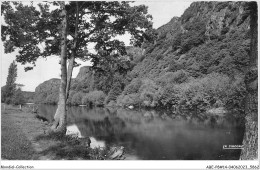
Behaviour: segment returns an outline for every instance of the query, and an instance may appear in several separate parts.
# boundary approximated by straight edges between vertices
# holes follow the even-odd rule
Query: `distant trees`
[[[2,89],[2,101],[8,104],[11,104],[12,102],[12,100],[16,91],[16,83],[15,83],[17,76],[17,65],[14,60],[10,65],[9,67],[7,81],[6,80],[6,84]]]
[[[6,85],[1,88],[1,102],[3,102],[7,104],[12,104],[17,105],[24,104],[26,101],[21,89],[21,85],[22,86],[24,85],[18,84],[16,83],[17,73],[17,65],[14,60],[10,65],[9,67],[8,74],[7,78]]]
[[[13,97],[12,100],[12,104],[19,105],[21,105],[25,103],[25,101],[26,103],[25,98],[22,92],[21,88],[18,88],[15,92]]]

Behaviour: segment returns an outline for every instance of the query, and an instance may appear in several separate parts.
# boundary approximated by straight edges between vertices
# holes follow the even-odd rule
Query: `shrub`
[[[227,33],[229,31],[229,27],[224,27],[221,31],[221,33],[222,35]]]
[[[194,47],[196,47],[203,43],[205,38],[206,37],[204,37],[200,35],[193,34],[191,35],[186,35],[186,38],[185,36],[181,44],[182,52],[183,53],[187,52],[188,51]]]
[[[177,108],[179,105],[180,101],[181,89],[180,85],[174,84],[169,84],[161,90],[161,93],[159,101],[161,105],[167,108]]]
[[[155,57],[157,61],[164,58],[164,55],[160,54]]]
[[[52,93],[48,95],[44,101],[45,104],[57,104],[59,99],[59,95],[58,92],[56,93]]]
[[[235,81],[231,83],[230,87],[227,90],[226,88],[226,93],[223,103],[224,101],[223,105],[228,109],[231,110],[235,113],[240,113],[244,112],[245,105],[245,101],[244,101],[246,93],[246,89],[244,81],[245,80],[241,77],[237,77]]]
[[[142,83],[141,79],[137,78],[136,78],[132,80],[131,83],[126,86],[123,92],[124,95],[135,93],[137,93]]]
[[[223,74],[216,73],[212,73],[203,78],[190,80],[189,82],[178,84],[169,84],[163,88],[160,96],[159,103],[164,106],[170,108],[176,108],[182,111],[192,111],[203,112],[208,109],[212,107],[221,107],[221,106],[233,111],[239,112],[243,111],[243,99],[245,95],[245,87],[241,77],[232,82],[230,78]]]
[[[12,104],[17,105],[24,104],[25,102],[25,98],[22,93],[21,89],[17,89],[19,90],[16,90],[12,99]]]
[[[112,88],[109,92],[104,102],[104,104],[107,104],[111,101],[116,101],[117,96],[119,96],[121,92],[122,92],[120,82],[119,84],[118,82],[114,84]]]
[[[182,33],[178,33],[175,37],[171,42],[172,44],[172,48],[174,51],[178,49],[180,46],[181,45]]]
[[[187,32],[185,32],[181,37],[181,48],[182,53],[184,53],[188,51],[194,47],[196,47],[203,43],[204,43],[205,39],[206,39],[205,35],[206,27],[206,21],[200,18],[196,18],[191,22],[187,22],[184,26],[185,29],[189,31]]]
[[[133,62],[136,64],[142,62],[145,58],[147,56],[143,55],[141,55],[139,56],[134,58]]]
[[[227,76],[221,74],[213,73],[214,74],[210,74],[205,77],[200,79],[196,79],[187,83],[183,86],[182,87],[181,99],[182,103],[182,108],[189,110],[191,109],[199,111],[203,111],[202,112],[211,107],[218,101],[224,100],[223,99],[223,98],[227,89],[229,88],[229,84],[230,80]]]
[[[6,86],[2,86],[4,87],[1,87],[1,103],[4,103],[5,101],[5,96]]]
[[[82,98],[84,94],[82,92],[78,92],[74,94],[71,100],[71,105],[81,105],[82,103]]]
[[[116,101],[113,100],[111,101],[107,104],[106,105],[106,106],[113,107],[117,106],[117,105]]]
[[[158,105],[159,96],[160,96],[159,90],[160,88],[154,81],[149,79],[145,79],[142,81],[139,79],[137,79],[131,82],[131,83],[120,96],[118,96],[117,100],[117,104],[120,106],[127,106],[131,105],[135,106],[139,106],[154,107]],[[133,89],[130,88],[133,87]]]
[[[45,100],[43,99],[46,99],[48,97],[47,94],[48,93],[42,92],[40,93],[36,93],[35,97],[34,98],[34,102],[37,103],[44,103]]]
[[[89,95],[88,94],[90,93],[87,93],[82,99],[82,104],[85,105],[89,106],[93,106],[92,100],[91,100]]]
[[[139,90],[140,96],[140,100],[142,105],[145,106],[150,107],[154,107],[158,105],[158,101],[160,96],[159,90],[159,86],[153,81],[149,79],[144,79],[146,80],[143,80],[142,84]]]
[[[170,63],[167,70],[170,72],[174,72],[180,70],[184,67],[184,65],[179,63],[175,61],[174,61],[170,62]]]
[[[127,106],[131,106],[129,105],[135,106],[139,106],[140,104],[140,95],[137,93],[132,93],[134,94],[130,94],[126,95],[122,94],[119,96],[118,95],[117,101],[117,105],[122,107]]]
[[[162,86],[163,87],[169,84],[177,84],[175,83],[179,84],[184,82],[188,79],[189,75],[186,71],[183,70],[179,70],[175,72],[167,72],[159,78],[157,80],[158,84]]]
[[[101,106],[105,103],[104,102],[106,96],[103,91],[93,91],[91,92],[86,94],[82,99],[82,103],[89,106]]]

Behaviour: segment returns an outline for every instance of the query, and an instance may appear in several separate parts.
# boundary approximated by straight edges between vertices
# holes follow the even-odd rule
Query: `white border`
[[[258,169],[249,167],[252,166],[259,167],[259,151],[258,153],[258,160],[250,161],[235,160],[235,161],[226,160],[216,161],[197,160],[191,161],[186,160],[178,161],[174,160],[160,161],[149,160],[149,161],[100,161],[97,160],[95,161],[88,160],[84,161],[73,161],[75,160],[67,161],[63,160],[59,161],[48,161],[44,160],[26,161],[1,160],[0,165],[1,163],[1,169],[3,169],[2,166],[11,166],[7,169],[68,169],[96,169],[94,170],[101,169],[109,169],[113,170],[122,169],[207,169],[207,165],[208,166],[212,166],[211,168],[209,167],[208,169],[238,169],[233,167],[237,166],[240,169],[245,169],[241,167],[247,167],[246,169]],[[258,0],[242,0],[245,1],[257,1],[258,5],[258,10],[260,8],[260,4]],[[159,0],[134,0],[137,1],[161,1]],[[258,32],[258,47],[260,42],[259,35],[259,30]],[[259,23],[260,18],[259,17],[259,10],[258,11],[258,23]],[[165,1],[179,1],[177,0],[162,0]],[[204,0],[207,1],[219,1],[217,0]],[[30,166],[34,168],[26,168],[26,166]],[[29,0],[18,0],[21,1],[31,1]],[[258,87],[258,97],[260,90]],[[10,1],[19,1],[17,0],[7,0]],[[258,143],[258,151],[259,149],[259,141]],[[223,166],[222,167],[217,168],[217,166]],[[186,1],[193,1],[191,0],[183,0]],[[258,24],[258,30],[260,25]],[[258,57],[259,55],[259,49],[258,51]],[[47,1],[52,1],[50,0],[44,0]],[[114,1],[112,0],[106,0],[109,1]],[[195,0],[200,1],[202,0]],[[259,85],[259,78],[258,83]],[[259,137],[259,130],[258,135]],[[70,1],[76,1],[72,0]],[[126,0],[124,1],[130,1]],[[259,59],[258,62],[259,65]],[[258,71],[259,74],[259,68]]]
[[[123,169],[176,169],[208,169],[212,169],[210,167],[215,170],[217,166],[225,167],[227,168],[218,168],[221,169],[245,169],[245,166],[247,167],[246,169],[258,169],[249,167],[252,166],[259,167],[259,161],[222,161],[195,161],[1,161],[1,166],[11,166],[15,167],[9,169],[26,169],[21,166],[33,166],[32,170],[33,169],[65,169],[91,169],[95,170],[100,169],[108,169],[112,170]],[[29,169],[31,168],[26,168]]]

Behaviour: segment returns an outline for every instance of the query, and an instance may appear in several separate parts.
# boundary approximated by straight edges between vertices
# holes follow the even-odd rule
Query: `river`
[[[225,116],[209,115],[192,113],[188,115],[169,113],[165,111],[145,110],[131,110],[119,108],[100,108],[74,107],[68,107],[68,131],[72,131],[82,137],[90,136],[91,142],[91,147],[121,146],[125,147],[126,159],[149,160],[238,160],[241,150],[237,149],[223,149],[223,145],[241,145],[244,131],[244,121],[229,114]],[[47,105],[39,105],[38,114],[44,117],[51,122],[57,106]]]

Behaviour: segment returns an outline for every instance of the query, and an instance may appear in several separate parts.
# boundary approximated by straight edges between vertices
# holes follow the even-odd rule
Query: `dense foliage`
[[[244,103],[243,100],[245,93],[245,86],[241,78],[237,78],[234,82],[228,76],[221,74],[216,73],[212,73],[205,77],[204,78],[194,79],[186,83],[178,84],[170,84],[166,86],[163,90],[161,98],[161,102],[164,106],[169,107],[178,108],[183,111],[188,110],[186,111],[195,110],[199,112],[203,112],[213,107],[224,107],[232,110],[233,111],[241,111],[242,107]]]
[[[4,102],[8,104],[12,103],[13,98],[16,91],[16,85],[15,81],[16,83],[17,73],[17,65],[14,60],[10,65],[8,70],[8,74],[6,84],[1,90],[1,102]]]
[[[17,65],[14,60],[10,65],[8,72],[7,80],[6,85],[1,88],[1,102],[9,104],[20,105],[29,102],[33,102],[33,98],[34,94],[33,92],[26,92],[21,90],[21,87],[24,85],[18,84],[16,83],[17,73]]]
[[[152,34],[157,37],[155,43],[144,43],[141,48],[127,47],[127,55],[122,55],[117,62],[112,62],[108,65],[103,66],[87,75],[86,77],[72,85],[72,89],[76,92],[71,94],[69,98],[73,99],[74,95],[79,96],[78,92],[82,93],[87,93],[83,98],[80,104],[95,105],[96,99],[100,104],[103,100],[105,105],[113,105],[124,106],[159,107],[168,108],[177,111],[191,111],[204,112],[212,108],[223,107],[236,113],[242,113],[244,106],[245,86],[244,82],[245,72],[249,62],[250,43],[249,16],[246,10],[246,2],[195,2],[189,7],[180,18],[175,17],[168,23],[160,27]],[[100,62],[113,61],[108,57]]]
[[[104,101],[106,96],[104,93],[105,92],[99,91],[94,91],[87,93],[82,99],[82,104],[84,104],[90,106],[103,106]]]
[[[168,23],[158,29],[158,37],[156,43],[152,44],[146,48],[146,52],[142,61],[136,64],[136,66],[128,73],[133,79],[131,83],[127,85],[123,92],[118,98],[118,104],[127,106],[130,105],[142,105],[152,107],[164,107],[183,111],[188,110],[205,111],[214,107],[223,107],[226,109],[242,113],[244,106],[245,89],[244,80],[245,73],[249,60],[250,43],[249,34],[249,18],[246,9],[245,3],[239,2],[229,2],[225,3],[211,2],[199,2],[192,4],[179,19],[174,18]],[[145,99],[140,95],[144,94],[136,80],[142,78],[141,85],[147,77],[154,82],[154,87],[159,86],[156,88],[148,88],[150,100]],[[238,11],[245,8],[244,12]]]
[[[24,96],[26,104],[27,103],[33,103],[34,101],[34,94],[36,93],[27,91],[22,91],[23,96]]]
[[[49,80],[44,82],[38,86],[36,87],[35,92],[34,102],[37,103],[53,104],[57,104],[59,95],[58,96],[59,91],[59,87],[60,81],[59,79],[51,79]]]
[[[12,104],[16,105],[20,105],[25,103],[26,101],[24,96],[23,93],[19,87],[15,92],[13,97],[12,100]]]

